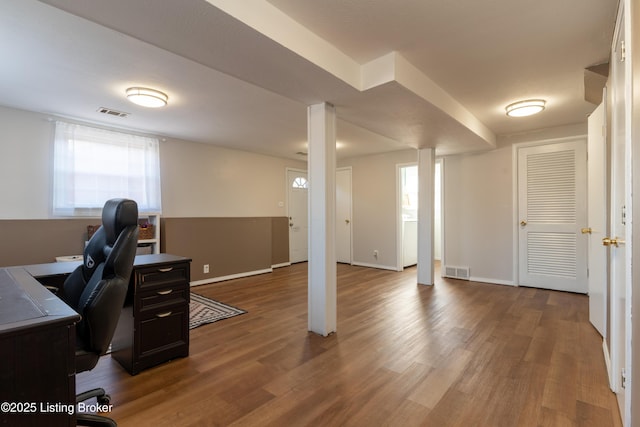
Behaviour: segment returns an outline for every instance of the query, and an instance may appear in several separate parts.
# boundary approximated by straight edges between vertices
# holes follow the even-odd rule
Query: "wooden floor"
[[[107,388],[115,405],[110,415],[122,426],[466,426],[592,426],[596,427],[621,426],[614,396],[608,387],[600,337],[588,321],[588,299],[585,295],[440,279],[431,287],[416,285],[416,268],[410,268],[401,273],[346,265],[338,265],[338,332],[325,338],[307,332],[307,264],[276,269],[273,273],[193,288],[199,294],[245,309],[249,313],[191,330],[190,357],[176,360],[131,376],[107,355],[92,372],[77,375],[78,391],[98,386]]]

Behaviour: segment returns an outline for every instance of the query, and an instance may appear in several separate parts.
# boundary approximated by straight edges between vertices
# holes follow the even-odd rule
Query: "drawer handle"
[[[173,289],[168,289],[170,290],[158,291],[157,294],[160,295],[167,295],[172,293],[173,291]]]
[[[156,317],[159,318],[164,318],[169,316],[173,313],[170,311],[168,312],[156,314]]]
[[[172,271],[173,269],[173,267],[169,267],[167,268],[159,268],[158,271],[163,273]]]

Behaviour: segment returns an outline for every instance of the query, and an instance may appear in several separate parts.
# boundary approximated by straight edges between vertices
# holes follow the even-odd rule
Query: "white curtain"
[[[161,197],[159,151],[159,142],[157,138],[145,137],[58,121],[56,125],[54,147],[53,200],[53,214],[57,216],[98,216],[106,200],[121,197],[136,200],[140,213],[161,213]]]

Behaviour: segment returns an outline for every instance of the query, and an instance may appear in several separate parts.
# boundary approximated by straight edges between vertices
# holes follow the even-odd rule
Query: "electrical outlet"
[[[204,264],[203,271],[203,273],[209,273],[209,264]]]

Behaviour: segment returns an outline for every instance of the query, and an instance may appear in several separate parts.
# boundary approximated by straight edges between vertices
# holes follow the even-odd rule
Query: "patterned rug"
[[[218,302],[194,293],[191,293],[190,298],[190,316],[189,327],[192,329],[207,323],[212,323],[214,322],[246,313],[246,311]]]

